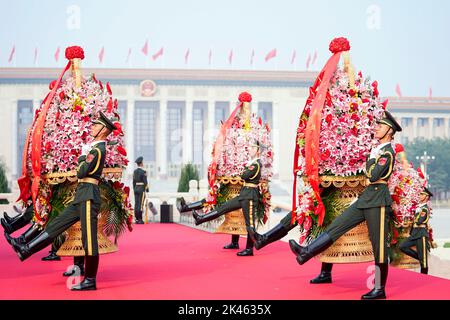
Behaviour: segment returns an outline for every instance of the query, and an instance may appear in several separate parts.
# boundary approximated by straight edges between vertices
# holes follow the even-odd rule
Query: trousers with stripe
[[[86,256],[98,256],[99,254],[97,236],[98,215],[100,210],[100,202],[89,200],[76,203],[72,203],[64,209],[64,211],[58,216],[47,224],[45,230],[51,238],[55,238],[74,224],[79,221],[81,222],[82,236],[82,243]]]
[[[246,226],[249,227],[255,228],[255,218],[254,205],[254,201],[245,199],[240,200],[238,195],[237,197],[231,199],[227,201],[223,204],[217,209],[218,213],[225,214],[232,211],[237,210],[242,208],[245,220]]]
[[[143,210],[144,201],[145,199],[144,192],[134,192],[135,198],[135,207],[134,205],[135,216],[136,220],[142,220]]]
[[[419,260],[421,268],[428,268],[428,252],[429,248],[428,239],[425,237],[421,237],[417,239],[411,239],[407,238],[406,240],[401,243],[400,248],[401,251],[415,259]],[[415,245],[416,250],[411,249]]]
[[[368,222],[367,223],[370,241],[371,241],[374,255],[375,263],[388,263],[388,240],[389,224],[391,211],[391,207],[378,207],[363,209],[357,208],[357,204],[354,203],[332,222],[325,230],[334,242],[342,235],[364,221]]]

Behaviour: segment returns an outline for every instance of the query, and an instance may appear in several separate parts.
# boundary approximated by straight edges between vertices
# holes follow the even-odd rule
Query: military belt
[[[374,182],[370,182],[370,181],[368,178],[366,181],[366,185],[384,184],[387,185],[388,183],[387,181],[383,180],[380,179],[380,180]]]
[[[87,178],[78,179],[78,183],[88,183],[97,185],[99,184],[99,180],[93,178],[85,177]]]
[[[144,183],[142,182],[137,182],[136,185],[144,185]]]
[[[417,228],[425,228],[428,226],[425,224],[414,224],[414,226],[412,227]]]
[[[243,186],[246,187],[254,188],[258,188],[259,186],[260,185],[256,184],[244,182]]]

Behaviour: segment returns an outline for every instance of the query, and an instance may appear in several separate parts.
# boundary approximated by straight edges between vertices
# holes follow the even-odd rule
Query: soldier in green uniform
[[[225,214],[242,208],[246,224],[247,232],[254,232],[255,228],[255,214],[257,207],[262,201],[262,196],[259,190],[259,185],[261,177],[261,162],[259,158],[259,150],[260,146],[258,140],[250,146],[250,156],[252,159],[247,164],[241,176],[244,183],[239,195],[229,200],[223,204],[217,209],[203,215],[200,215],[193,209],[193,215],[197,225],[213,220]],[[237,253],[238,256],[253,256],[253,241],[249,234],[247,240],[246,249]]]
[[[136,158],[136,163],[138,168],[134,170],[133,177],[133,187],[135,198],[135,204],[134,208],[135,214],[136,224],[143,224],[142,215],[142,210],[145,198],[145,192],[148,192],[147,172],[143,168],[143,156]]]
[[[106,138],[116,127],[101,111],[99,118],[93,121],[93,125],[91,129],[91,134],[95,139],[86,150],[86,154],[81,155],[78,159],[79,166],[77,171],[78,183],[74,199],[64,210],[60,215],[50,222],[38,236],[26,244],[17,243],[13,241],[13,247],[22,261],[51,244],[56,237],[78,221],[81,221],[82,235],[82,241],[85,252],[85,277],[83,281],[77,285],[73,286],[70,290],[96,290],[96,277],[99,261],[99,255],[97,237],[97,217],[99,213],[101,202],[100,191],[98,186],[101,176],[104,164],[106,153]]]
[[[386,299],[385,288],[388,272],[388,234],[392,200],[387,183],[392,173],[395,159],[395,152],[391,144],[394,134],[402,130],[400,126],[389,112],[385,111],[384,117],[378,123],[374,137],[379,141],[379,145],[372,149],[371,153],[366,162],[366,174],[369,184],[357,200],[339,216],[314,240],[308,246],[302,247],[293,240],[289,241],[291,249],[296,256],[297,262],[301,265],[305,263],[310,259],[328,248],[342,235],[365,220],[368,226],[369,234],[373,249],[375,261],[375,287],[369,292],[363,295],[361,299]]]
[[[429,241],[429,236],[427,228],[427,223],[430,217],[430,210],[427,204],[428,200],[434,195],[425,186],[424,189],[420,196],[421,205],[416,210],[414,221],[410,235],[405,241],[401,243],[400,248],[401,251],[415,259],[419,260],[421,268],[421,273],[428,274],[428,251],[430,250]],[[415,245],[416,250],[411,249]]]

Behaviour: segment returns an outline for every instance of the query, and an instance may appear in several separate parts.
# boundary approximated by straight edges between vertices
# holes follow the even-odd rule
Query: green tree
[[[0,193],[9,193],[10,191],[9,187],[8,186],[8,182],[6,176],[5,170],[5,166],[3,162],[1,160],[0,162]],[[6,200],[0,200],[0,204],[8,204],[8,201]]]
[[[197,169],[193,164],[189,163],[182,168],[177,192],[188,192],[189,190],[189,182],[190,180],[194,180],[199,181],[199,174]]]
[[[436,158],[429,161],[427,165],[427,173],[430,177],[428,182],[432,191],[437,196],[439,192],[447,192],[450,188],[449,174],[450,170],[450,139],[439,138],[435,138],[431,140],[427,140],[423,138],[418,138],[404,145],[404,146],[408,160],[413,163],[415,168],[419,167],[421,162],[420,158],[426,150],[428,156],[433,156]]]

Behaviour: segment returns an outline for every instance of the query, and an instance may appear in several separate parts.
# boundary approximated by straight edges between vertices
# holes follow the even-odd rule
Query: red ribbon
[[[41,179],[41,158],[42,142],[43,130],[45,123],[46,117],[49,107],[65,73],[69,69],[71,62],[69,61],[64,69],[61,73],[55,85],[50,93],[45,100],[45,104],[38,116],[34,130],[31,135],[32,139],[32,149],[31,154],[32,168],[33,178],[31,188],[31,193],[33,201],[35,212],[35,216],[38,221],[42,221],[36,206],[36,200]]]
[[[305,172],[312,188],[316,199],[318,203],[314,213],[320,217],[318,223],[320,227],[323,222],[325,214],[325,208],[320,196],[318,167],[319,159],[319,144],[321,120],[322,112],[328,89],[330,82],[340,60],[341,52],[337,52],[328,61],[318,76],[323,75],[312,103],[311,110],[307,125],[305,131]],[[296,136],[294,156],[294,164],[293,169],[294,176],[292,210],[292,223],[295,223],[297,202],[297,178],[299,151],[298,141]],[[318,79],[316,79],[316,84],[318,83]]]

